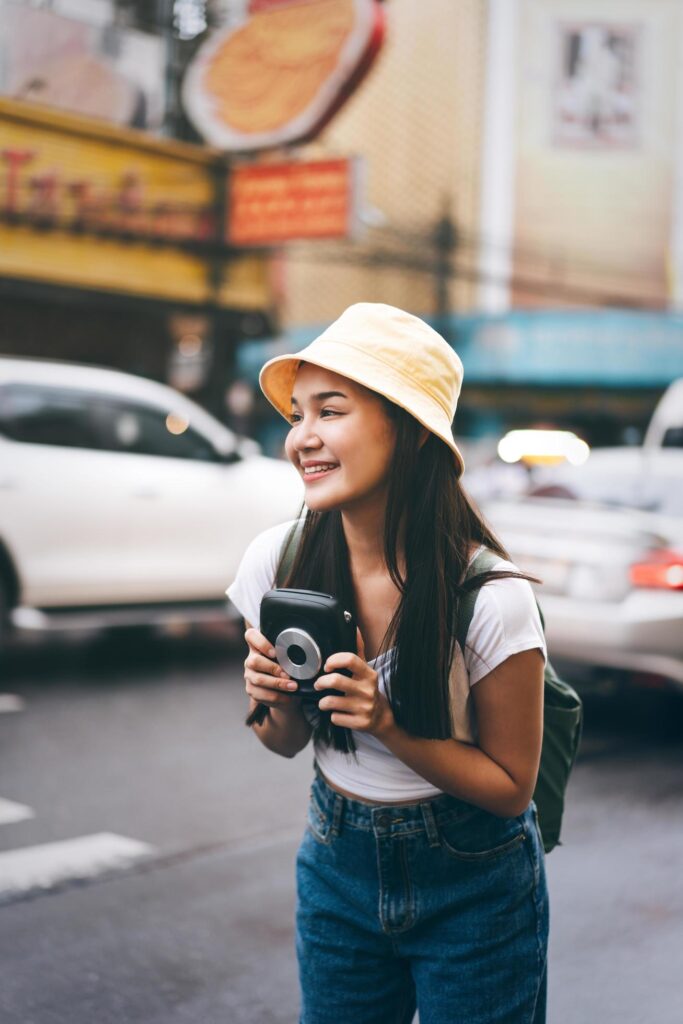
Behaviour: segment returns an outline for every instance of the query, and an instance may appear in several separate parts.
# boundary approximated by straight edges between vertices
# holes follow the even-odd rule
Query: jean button
[[[377,824],[380,828],[384,828],[390,824],[390,815],[385,813],[378,815]]]

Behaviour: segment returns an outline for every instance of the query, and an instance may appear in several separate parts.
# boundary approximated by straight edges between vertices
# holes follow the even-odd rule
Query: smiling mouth
[[[328,475],[340,467],[330,464],[307,468],[302,468],[302,474],[305,481],[308,482],[318,480]]]

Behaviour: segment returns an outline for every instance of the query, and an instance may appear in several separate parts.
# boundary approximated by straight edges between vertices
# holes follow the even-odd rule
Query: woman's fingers
[[[271,643],[259,630],[254,627],[250,627],[244,632],[245,639],[250,648],[257,651],[271,659],[275,659],[275,650]]]
[[[252,684],[268,690],[277,691],[293,691],[297,689],[297,683],[286,675],[281,677],[277,677],[269,673],[256,671],[250,667],[245,672],[245,681]]]
[[[280,667],[278,663],[260,654],[250,651],[244,663],[245,669],[264,674],[269,674],[273,676],[287,677],[286,671]]]
[[[349,652],[339,652],[330,656],[327,660],[324,667],[326,672],[342,669],[347,669],[357,674],[368,667],[366,662],[356,654]]]
[[[268,707],[280,707],[287,704],[292,694],[279,692],[274,690],[247,683],[246,688],[247,694],[259,703],[265,704]]]
[[[245,673],[245,688],[248,695],[256,701],[269,707],[274,707],[286,704],[292,693],[298,689],[298,684],[288,676],[275,660],[275,651],[270,642],[258,629],[250,626],[245,632],[244,636],[249,648],[249,653],[244,663]]]
[[[345,693],[351,693],[357,688],[357,681],[347,676],[336,673],[330,673],[319,677],[313,685],[315,690],[336,689],[343,691]]]

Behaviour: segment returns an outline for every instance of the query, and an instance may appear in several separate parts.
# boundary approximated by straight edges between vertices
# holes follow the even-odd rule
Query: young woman
[[[462,381],[462,364],[448,344],[422,320],[390,306],[355,304],[303,352],[269,361],[260,374],[267,399],[291,422],[285,451],[304,481],[306,511],[286,585],[334,593],[359,622],[357,651],[333,653],[315,685],[321,698],[316,712],[296,698],[297,685],[277,664],[272,646],[258,629],[260,597],[274,585],[292,524],[265,531],[248,547],[229,595],[247,621],[245,677],[251,712],[264,705],[264,719],[251,727],[269,750],[291,758],[314,740],[315,770],[306,830],[297,858],[297,949],[302,997],[301,1024],[408,1024],[418,1007],[421,1024],[535,1024],[545,1021],[548,906],[543,857],[532,798],[540,758],[545,642],[531,587],[469,501],[459,482],[464,466],[450,430]],[[480,587],[463,650],[456,640],[458,614],[469,564],[484,549],[498,557],[493,569],[475,582]]]

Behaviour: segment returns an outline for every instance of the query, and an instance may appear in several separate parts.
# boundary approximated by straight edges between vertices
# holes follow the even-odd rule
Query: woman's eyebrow
[[[315,394],[311,396],[312,399],[318,401],[324,401],[333,397],[340,397],[345,398],[349,397],[344,392],[334,391],[326,391]],[[297,399],[292,395],[292,405],[299,405]]]

